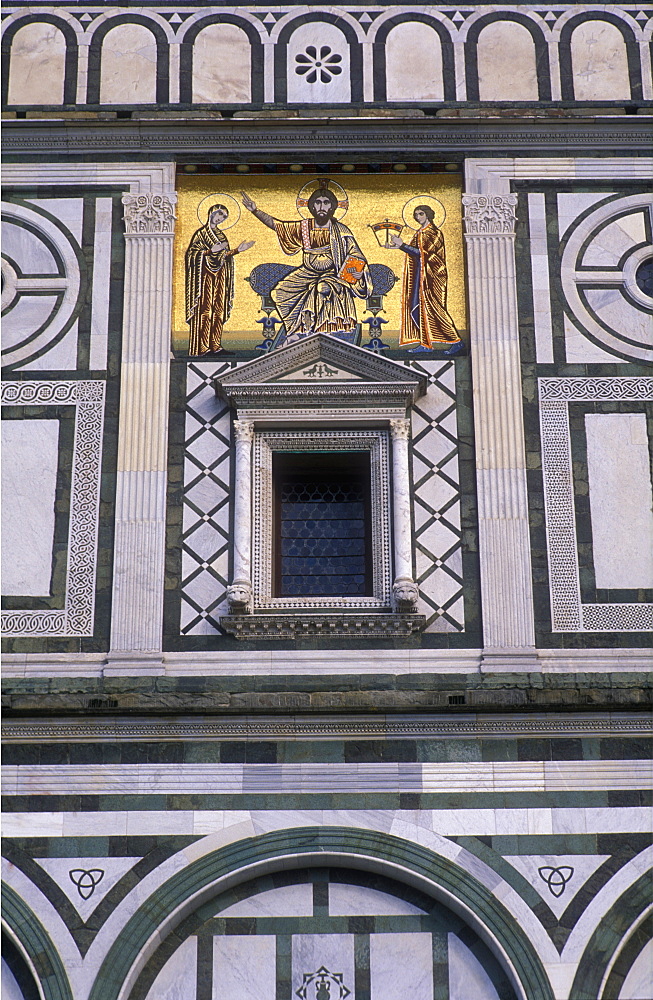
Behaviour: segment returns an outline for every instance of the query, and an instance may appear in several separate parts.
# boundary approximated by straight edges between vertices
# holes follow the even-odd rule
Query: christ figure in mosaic
[[[222,333],[232,309],[234,293],[234,256],[254,246],[254,242],[241,242],[235,250],[230,249],[228,239],[220,228],[229,216],[228,208],[220,203],[210,207],[206,224],[195,232],[186,251],[186,322],[190,325],[189,355],[194,356],[225,353],[222,348]]]
[[[302,263],[271,290],[275,304],[285,326],[285,344],[309,335],[323,333],[339,336],[351,334],[357,326],[356,299],[365,299],[372,293],[372,281],[365,257],[350,229],[334,217],[339,205],[338,199],[326,181],[321,181],[305,203],[311,217],[295,221],[280,221],[261,210],[249,196],[243,192],[243,205],[261,222],[276,233],[281,249],[289,256],[302,252]]]
[[[446,308],[447,290],[447,272],[444,236],[434,222],[435,213],[430,205],[419,205],[414,210],[413,217],[418,227],[407,245],[398,234],[389,235],[390,246],[403,251],[406,255],[403,278],[400,346],[415,344],[410,353],[425,352],[444,348],[444,354],[450,356],[460,352],[463,346],[452,318]]]

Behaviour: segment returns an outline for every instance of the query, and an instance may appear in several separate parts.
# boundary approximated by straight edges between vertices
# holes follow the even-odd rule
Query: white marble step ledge
[[[267,676],[273,671],[280,676],[314,674],[448,674],[477,674],[481,672],[481,650],[423,649],[358,651],[349,650],[294,650],[290,655],[288,650],[172,652],[154,654],[125,652],[120,654],[92,653],[16,653],[3,655],[3,671],[5,678],[54,676],[69,677],[98,677],[119,673],[129,676],[151,673],[155,662],[165,676]],[[653,673],[653,650],[642,648],[593,649],[540,649],[535,652],[541,673]],[[521,661],[515,660],[514,672],[521,672],[518,661],[530,666],[530,656]],[[486,654],[486,673],[493,672]]]
[[[648,761],[639,760],[611,761],[479,762],[408,764],[387,763],[377,764],[176,764],[173,770],[167,765],[9,765],[3,771],[3,792],[8,795],[189,794],[329,794],[335,787],[342,794],[411,792],[420,793],[459,793],[464,794],[522,792],[597,791],[653,788],[653,768]]]

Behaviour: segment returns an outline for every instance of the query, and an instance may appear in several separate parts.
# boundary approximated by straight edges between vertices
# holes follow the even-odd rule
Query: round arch
[[[362,48],[354,29],[344,18],[328,12],[315,12],[302,15],[285,24],[279,35],[274,48],[275,74],[275,94],[274,99],[276,103],[287,103],[287,51],[290,38],[295,30],[305,23],[324,22],[335,25],[346,37],[350,51],[351,103],[363,103]]]
[[[141,970],[162,937],[171,932],[189,913],[220,892],[238,883],[279,868],[333,865],[383,873],[413,886],[442,901],[469,923],[495,954],[508,973],[519,994],[529,1000],[555,1000],[542,964],[525,934],[504,907],[482,883],[449,860],[421,846],[386,834],[332,827],[284,830],[246,839],[214,851],[175,874],[146,900],[123,928],[105,957],[89,996],[89,1000],[126,1000]]]
[[[51,24],[60,30],[64,36],[66,47],[64,76],[63,105],[73,105],[76,101],[77,78],[78,68],[78,44],[77,35],[73,27],[65,20],[55,15],[38,13],[18,18],[9,25],[3,35],[2,42],[2,102],[6,107],[8,96],[10,60],[11,56],[11,48],[14,37],[21,28],[31,24],[46,23]]]
[[[563,100],[574,100],[574,87],[571,48],[573,30],[582,23],[590,20],[606,22],[615,26],[623,36],[626,48],[627,63],[631,94],[631,100],[642,99],[642,85],[639,46],[632,29],[622,18],[615,14],[605,11],[588,11],[569,18],[560,31],[559,52],[561,83],[561,94]]]
[[[169,44],[166,34],[160,25],[152,19],[138,14],[130,13],[108,18],[101,23],[93,33],[89,50],[87,104],[96,105],[100,103],[102,45],[105,37],[113,28],[126,24],[137,24],[148,29],[155,38],[157,53],[156,80],[156,104],[167,104],[169,100]]]
[[[570,994],[571,999],[583,995],[601,997],[607,1000],[612,996],[605,989],[601,989],[614,957],[646,911],[650,904],[650,872],[646,872],[619,897],[599,922],[589,940],[581,958]]]
[[[467,100],[480,101],[477,49],[479,36],[483,28],[496,21],[514,21],[527,29],[534,41],[538,92],[538,100],[543,101],[551,101],[551,78],[548,46],[543,31],[530,17],[511,11],[500,11],[481,16],[470,27],[466,37],[465,50],[465,64],[467,91]]]
[[[444,93],[444,101],[456,101],[456,85],[453,41],[450,33],[441,21],[426,14],[407,12],[387,18],[378,29],[373,45],[373,64],[374,100],[383,102],[387,101],[386,66],[386,44],[389,33],[397,25],[409,22],[418,22],[430,26],[439,36],[442,50],[442,66]]]
[[[11,937],[19,946],[27,958],[29,967],[36,977],[44,1000],[73,1000],[73,994],[60,956],[47,932],[32,910],[25,902],[10,886],[2,884],[2,898],[3,920]]]
[[[214,24],[231,24],[241,29],[249,38],[251,53],[251,104],[261,104],[264,99],[264,69],[263,46],[259,32],[251,22],[237,15],[224,13],[206,16],[194,22],[184,35],[180,47],[180,104],[192,104],[193,68],[193,47],[198,34],[205,28]]]

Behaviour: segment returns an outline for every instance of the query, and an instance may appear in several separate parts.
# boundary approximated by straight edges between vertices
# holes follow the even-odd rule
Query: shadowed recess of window
[[[278,487],[279,521],[278,545],[279,549],[279,596],[367,596],[371,592],[368,566],[369,506],[369,470],[352,467],[339,470],[312,459],[313,469],[299,472],[291,466],[279,470]]]

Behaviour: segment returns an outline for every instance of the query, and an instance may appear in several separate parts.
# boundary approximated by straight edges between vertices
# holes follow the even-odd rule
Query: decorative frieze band
[[[613,715],[516,717],[512,716],[463,714],[444,716],[403,717],[399,721],[384,715],[375,718],[335,717],[303,718],[299,716],[279,718],[241,717],[204,720],[186,719],[129,720],[124,718],[68,720],[10,721],[3,724],[2,733],[4,742],[17,743],[156,740],[177,741],[225,739],[233,740],[305,738],[315,740],[360,739],[506,739],[510,738],[638,736],[653,735],[653,723],[649,714],[617,716]]]

